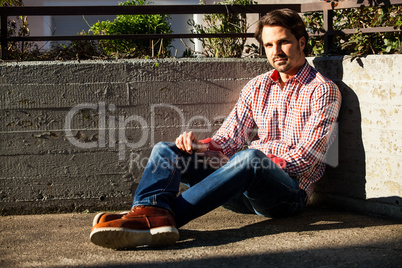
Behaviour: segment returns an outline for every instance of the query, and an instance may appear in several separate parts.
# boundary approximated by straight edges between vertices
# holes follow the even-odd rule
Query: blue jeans
[[[261,151],[253,149],[244,150],[237,153],[223,166],[217,169],[201,162],[197,154],[189,154],[180,150],[172,143],[166,143],[160,142],[154,146],[149,160],[146,166],[142,177],[135,193],[133,205],[148,205],[162,207],[173,211],[177,226],[180,227],[192,220],[222,205],[230,210],[242,213],[254,213],[268,217],[285,217],[297,214],[306,206],[307,194],[299,188],[298,182],[276,165]],[[187,184],[191,187],[178,196],[180,182]]]

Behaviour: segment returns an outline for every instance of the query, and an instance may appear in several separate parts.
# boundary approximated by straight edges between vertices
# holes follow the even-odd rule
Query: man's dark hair
[[[309,36],[306,30],[305,24],[297,12],[287,8],[285,9],[280,9],[274,10],[268,13],[259,20],[254,36],[262,44],[262,33],[264,26],[280,26],[289,29],[298,41],[301,37],[305,37],[306,41],[305,47],[303,51],[306,57],[308,53],[307,45]]]

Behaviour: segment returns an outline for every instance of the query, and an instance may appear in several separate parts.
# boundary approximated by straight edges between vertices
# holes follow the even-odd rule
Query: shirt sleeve
[[[337,86],[331,82],[327,82],[317,87],[312,95],[311,102],[311,114],[301,134],[301,138],[294,148],[279,156],[286,161],[286,167],[283,169],[290,174],[295,176],[306,175],[306,173],[311,172],[311,167],[319,162],[323,162],[327,151],[334,138],[334,131],[341,103],[341,95]]]
[[[229,157],[236,153],[247,141],[250,134],[255,124],[251,107],[252,98],[255,85],[255,79],[253,79],[244,87],[237,102],[235,106],[223,123],[217,132],[212,138],[213,142],[215,142],[217,147],[221,147],[224,154]]]

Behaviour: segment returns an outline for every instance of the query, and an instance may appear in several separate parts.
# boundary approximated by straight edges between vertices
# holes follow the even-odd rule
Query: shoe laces
[[[136,210],[140,210],[146,207],[145,205],[138,205],[140,206],[136,206],[132,207],[132,208],[128,213],[128,214],[132,214],[136,212]]]

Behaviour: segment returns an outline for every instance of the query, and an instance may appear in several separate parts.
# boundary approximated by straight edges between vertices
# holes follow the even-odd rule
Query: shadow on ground
[[[91,223],[95,213],[85,214],[61,214],[10,216],[0,217],[0,267],[166,267],[317,267],[399,267],[402,262],[402,221],[379,218],[325,208],[308,207],[302,214],[291,218],[277,219],[269,219],[253,215],[238,214],[219,208],[191,222],[180,229],[181,238],[174,246],[162,249],[152,248],[140,248],[135,250],[117,251],[96,246],[89,241]]]
[[[179,242],[171,248],[170,254],[175,255],[175,251],[180,252],[181,250],[192,249],[209,248],[213,251],[222,246],[233,247],[244,244],[246,254],[238,254],[238,250],[233,249],[233,255],[229,254],[223,256],[209,257],[200,259],[175,261],[171,262],[168,257],[165,262],[141,263],[135,263],[106,266],[110,267],[130,267],[134,266],[149,267],[233,267],[344,267],[352,266],[363,267],[399,267],[402,262],[402,233],[393,243],[388,241],[368,243],[362,239],[352,241],[360,230],[367,230],[373,227],[379,227],[383,228],[389,225],[395,225],[395,221],[361,215],[356,217],[344,212],[323,209],[311,208],[296,217],[281,219],[267,219],[237,228],[231,228],[208,230],[187,229],[187,225],[180,231],[181,237]],[[299,236],[301,240],[305,240],[307,236],[311,241],[308,249],[298,249],[296,241],[285,250],[281,249],[277,251],[266,253],[249,254],[246,241],[254,241],[263,248],[269,241],[263,242],[259,239],[272,238],[275,244],[289,233],[289,240],[295,240],[294,235]],[[327,231],[334,231],[325,239],[329,239],[328,243],[325,247],[319,243],[315,244],[316,235]],[[331,238],[331,234],[343,231],[357,230],[350,236],[343,234],[338,237]],[[329,240],[347,240],[346,246],[335,246]],[[144,254],[155,249],[140,249]],[[230,222],[226,222],[222,225],[230,226]],[[286,243],[286,241],[279,241],[279,243]],[[102,265],[93,267],[107,267]],[[164,250],[159,251],[164,255]],[[237,215],[233,213],[233,218]]]

